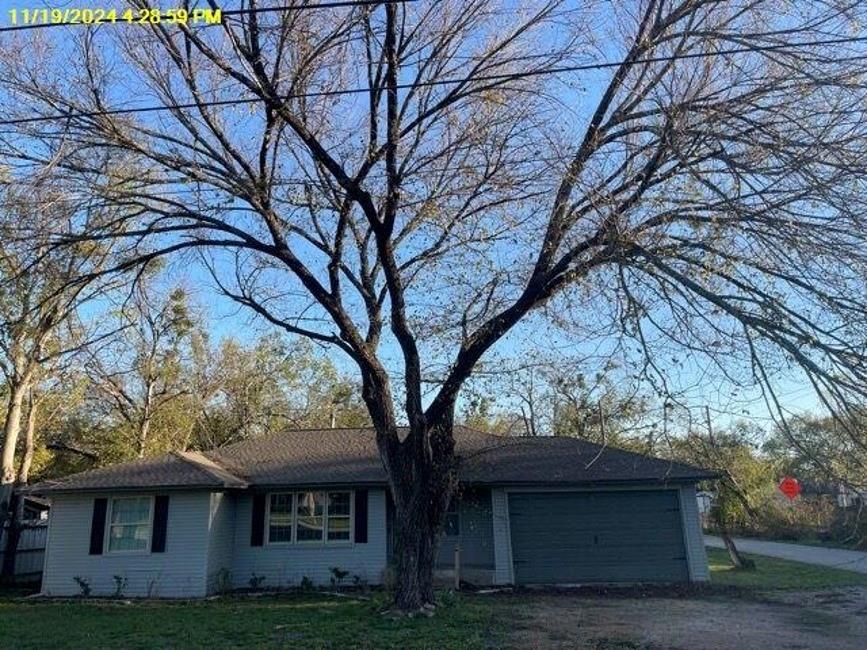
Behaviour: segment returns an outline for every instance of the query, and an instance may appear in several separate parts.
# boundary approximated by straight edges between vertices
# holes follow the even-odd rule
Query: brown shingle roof
[[[200,463],[192,462],[179,454],[166,454],[161,456],[122,463],[95,469],[62,478],[37,484],[26,490],[30,492],[41,493],[63,491],[89,491],[105,489],[168,488],[223,488],[246,487],[246,482],[237,477],[231,476],[223,470],[223,477]]]
[[[288,431],[248,440],[187,458],[182,455],[172,455],[108,467],[67,477],[63,480],[34,486],[34,492],[89,490],[111,488],[166,487],[239,488],[249,486],[366,484],[384,484],[385,477],[372,429],[316,429]],[[494,436],[458,426],[456,430],[456,452],[462,459],[460,475],[462,481],[471,484],[513,484],[562,485],[635,482],[695,481],[713,477],[712,473],[690,466],[612,448],[605,448],[576,438],[556,437],[518,438]]]

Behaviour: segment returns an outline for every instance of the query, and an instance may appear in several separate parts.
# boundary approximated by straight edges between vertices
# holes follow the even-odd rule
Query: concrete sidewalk
[[[867,574],[867,552],[768,541],[746,538],[734,538],[737,548],[744,553],[760,555],[849,570]],[[718,548],[724,548],[723,539],[705,534],[704,539],[707,546]]]

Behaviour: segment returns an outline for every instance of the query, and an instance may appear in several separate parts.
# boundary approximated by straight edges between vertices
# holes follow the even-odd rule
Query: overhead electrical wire
[[[255,97],[159,105],[62,113],[57,115],[48,115],[0,120],[0,126],[6,126],[72,119],[148,113],[208,107],[219,107],[255,103],[269,98]],[[689,60],[738,54],[768,52],[796,48],[859,43],[867,43],[867,36],[818,40],[723,49],[712,52],[698,52],[664,56],[638,58],[628,62],[632,65]],[[622,61],[572,65],[510,73],[502,73],[450,79],[439,79],[395,85],[395,90],[401,90],[484,81],[504,81],[571,72],[608,69],[622,66],[628,61]],[[381,89],[362,87],[281,95],[270,99],[282,101],[299,98],[310,98],[362,94]]]

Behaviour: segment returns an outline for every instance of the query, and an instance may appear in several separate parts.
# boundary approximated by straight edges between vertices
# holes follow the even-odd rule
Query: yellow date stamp
[[[89,7],[44,8],[14,8],[7,11],[11,26],[45,25],[52,24],[81,24],[88,25],[111,24],[171,24],[192,25],[199,24],[212,25],[222,23],[223,18],[221,9],[199,8],[188,9],[182,8],[169,9],[151,8],[133,9],[135,8],[122,9]]]

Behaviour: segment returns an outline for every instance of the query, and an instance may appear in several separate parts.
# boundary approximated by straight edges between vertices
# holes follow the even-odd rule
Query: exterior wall
[[[235,508],[236,498],[226,493],[216,492],[211,494],[210,503],[210,513],[207,562],[207,593],[212,594],[232,588],[233,556],[235,533]]]
[[[201,597],[206,593],[206,565],[210,508],[210,494],[206,492],[170,492],[165,552],[108,553],[106,548],[102,555],[89,555],[90,537],[94,498],[113,497],[109,493],[93,494],[59,495],[53,496],[42,588],[42,594],[53,596],[73,596],[81,594],[74,577],[78,576],[88,581],[95,597],[115,594],[115,575],[123,576],[127,582],[122,595],[136,597]]]
[[[493,583],[499,585],[514,584],[510,529],[509,525],[508,492],[502,488],[494,488],[492,492],[492,515],[494,550],[495,566]]]
[[[454,577],[454,554],[456,546],[460,548],[461,579],[476,584],[491,584],[493,580],[494,556],[491,492],[486,490],[469,490],[461,496],[458,506],[459,536],[445,536],[441,538],[438,549],[436,568],[440,577]]]
[[[684,539],[691,582],[705,582],[710,580],[709,568],[703,536],[695,489],[693,485],[680,487],[680,507],[683,524]]]
[[[358,544],[352,542],[336,543],[268,544],[267,537],[262,547],[251,546],[252,498],[250,494],[240,494],[236,500],[235,519],[235,538],[232,569],[233,587],[242,588],[249,587],[251,578],[254,574],[264,578],[261,586],[276,587],[298,586],[305,576],[317,584],[329,584],[331,577],[331,566],[351,572],[347,580],[357,576],[372,585],[381,584],[387,564],[386,515],[385,490],[372,488],[368,492],[368,543]]]
[[[443,537],[438,547],[437,568],[449,569],[453,568],[455,547],[460,545],[460,559],[462,568],[494,569],[493,527],[492,520],[491,494],[489,490],[479,490],[466,493],[460,500],[458,508],[459,526],[459,535],[454,537]]]

